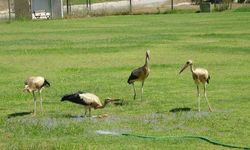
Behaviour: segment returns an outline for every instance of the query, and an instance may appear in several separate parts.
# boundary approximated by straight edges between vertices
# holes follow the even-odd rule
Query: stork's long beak
[[[115,99],[109,99],[108,102],[110,102],[116,105],[123,105],[124,104],[124,100],[122,99],[117,98]]]
[[[105,100],[110,102],[119,101],[123,99],[117,99],[111,98],[107,98]]]
[[[186,63],[180,71],[179,74],[181,74],[188,66]]]
[[[112,101],[119,101],[123,100],[118,98],[116,99],[112,99]]]

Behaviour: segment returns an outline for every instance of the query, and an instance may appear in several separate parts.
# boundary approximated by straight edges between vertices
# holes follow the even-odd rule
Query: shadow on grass
[[[155,113],[164,113],[169,112],[173,113],[182,112],[188,112],[192,110],[192,109],[188,107],[184,107],[182,108],[174,108],[168,111],[158,111]]]
[[[15,112],[17,113],[8,114],[8,118],[16,117],[21,116],[28,115],[32,113],[33,112]]]
[[[70,118],[74,119],[81,118],[85,118],[85,116],[83,115],[73,115],[69,114],[65,114],[61,116],[64,118]]]
[[[180,112],[186,112],[191,111],[191,108],[185,107],[181,108],[174,108],[168,111],[173,113]]]

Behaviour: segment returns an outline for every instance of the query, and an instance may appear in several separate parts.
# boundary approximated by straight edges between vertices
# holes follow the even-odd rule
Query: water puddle
[[[106,135],[121,135],[121,133],[113,132],[114,131],[101,130],[97,130],[96,132],[97,134]]]
[[[108,130],[96,130],[97,135],[98,134],[105,135],[114,135],[118,136],[123,134],[126,133],[130,132],[130,130],[128,129],[112,129]]]

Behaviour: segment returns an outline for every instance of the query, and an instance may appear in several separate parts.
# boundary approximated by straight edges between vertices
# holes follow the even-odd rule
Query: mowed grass
[[[250,13],[243,13],[229,12],[226,13],[154,15],[120,16],[63,20],[16,22],[0,24],[0,71],[0,149],[225,149],[224,147],[212,145],[203,141],[192,139],[180,139],[158,140],[142,139],[134,137],[103,135],[96,134],[98,130],[145,135],[163,136],[168,135],[174,136],[191,135],[197,135],[206,136],[224,143],[250,147],[250,99],[249,95],[250,83],[250,27]],[[80,117],[84,112],[84,107],[68,102],[60,102],[61,97],[65,94],[76,92],[80,90],[91,92],[99,96],[102,100],[106,97],[123,98],[127,103],[122,106],[110,105],[100,110],[93,110],[92,115],[108,114],[107,118],[84,118]],[[189,69],[185,71],[180,76],[178,73],[182,66],[188,59],[192,59],[195,66],[207,68],[211,75],[211,80],[207,90],[209,100],[215,112],[210,113],[204,99],[201,99],[201,112],[197,112],[196,88]],[[39,100],[37,104],[37,116],[24,114],[33,110],[33,103],[32,94],[22,92],[25,78],[35,75],[45,76],[52,86],[43,91],[43,112],[39,112]],[[151,72],[145,83],[143,101],[140,101],[140,83],[135,83],[138,94],[137,100],[133,100],[132,87],[126,83],[132,69],[143,65],[147,48],[151,50]],[[169,112],[172,108],[190,107],[192,111],[173,113]]]

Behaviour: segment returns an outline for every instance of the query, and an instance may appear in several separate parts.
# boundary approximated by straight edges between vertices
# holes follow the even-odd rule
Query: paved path
[[[91,5],[91,9],[94,10],[111,9],[117,9],[128,8],[129,6],[129,0],[124,1],[108,2],[98,3],[94,3]],[[136,7],[140,6],[147,7],[156,7],[161,5],[168,1],[169,0],[132,0],[132,6]],[[72,5],[71,8],[72,11],[80,11],[86,8],[86,5]],[[64,9],[66,9],[66,6],[64,6]]]

